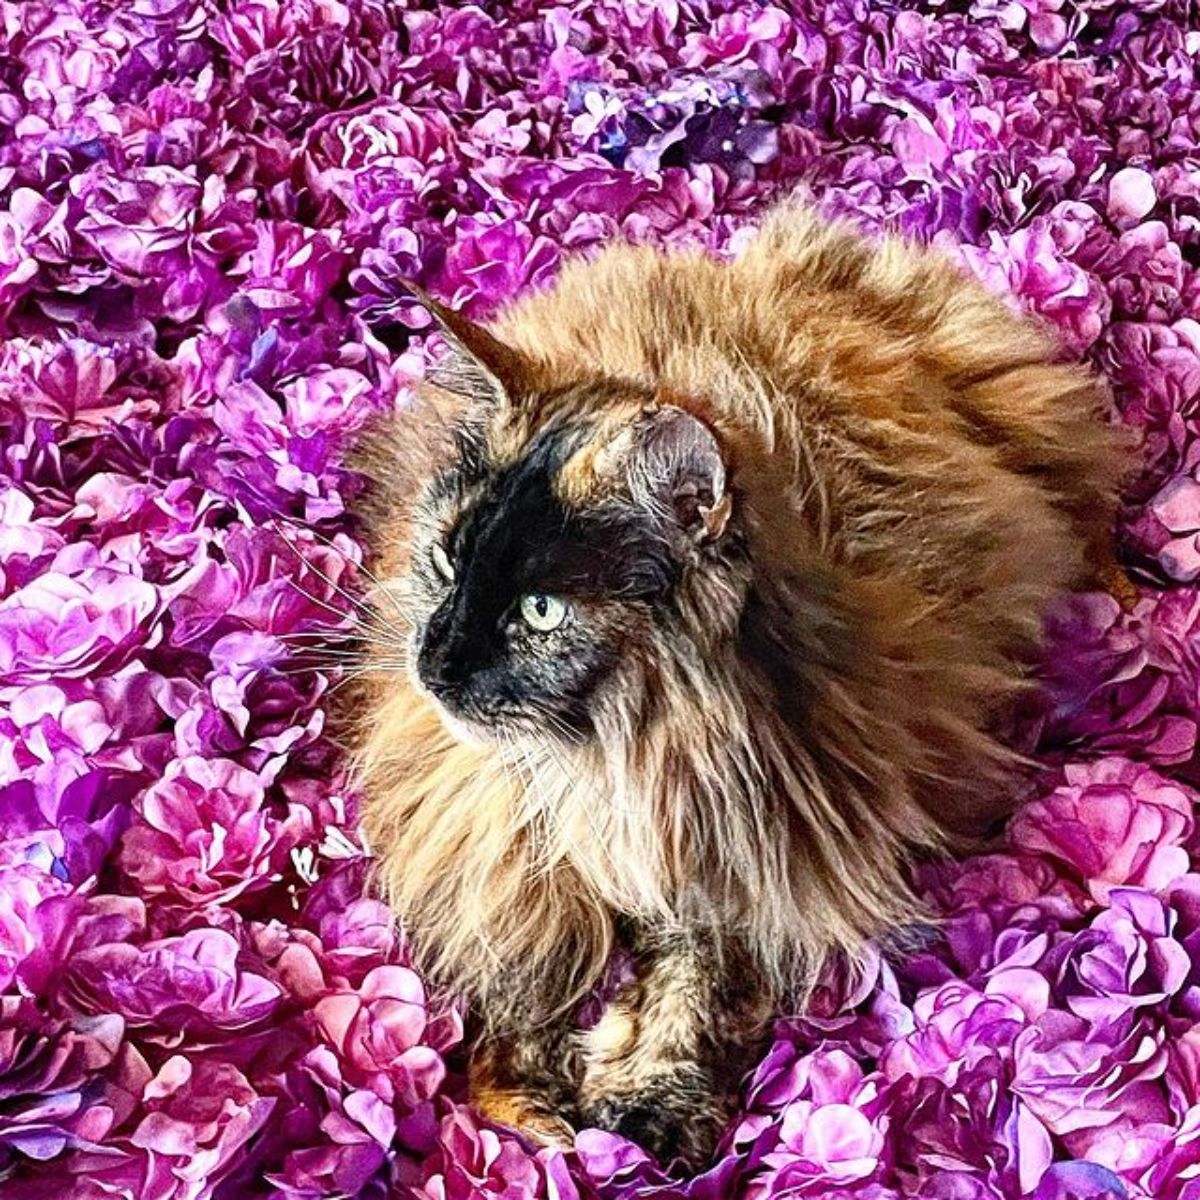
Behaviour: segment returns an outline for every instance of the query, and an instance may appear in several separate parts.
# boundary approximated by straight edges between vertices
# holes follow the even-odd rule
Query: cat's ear
[[[508,403],[521,392],[527,373],[527,364],[520,354],[504,344],[481,325],[435,300],[416,285],[406,282],[402,285],[430,315],[447,344],[450,352],[436,365],[430,381],[444,390],[469,399],[488,399],[498,404]]]
[[[645,414],[631,431],[632,440],[627,461],[627,476],[633,498],[670,522],[673,527],[695,541],[714,540],[724,531],[732,508],[732,499],[726,488],[726,467],[718,439],[705,423],[676,406],[663,406]]]

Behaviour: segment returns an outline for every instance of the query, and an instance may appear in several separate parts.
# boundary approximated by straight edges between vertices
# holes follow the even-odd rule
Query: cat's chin
[[[457,716],[449,712],[444,706],[439,704],[438,711],[443,724],[449,733],[457,740],[465,744],[480,747],[489,747],[501,744],[503,740],[501,728]]]
[[[497,723],[486,723],[472,720],[452,713],[439,703],[437,708],[444,727],[460,743],[481,748],[505,747],[510,748],[526,743],[538,743],[545,740],[545,730],[533,728],[527,723],[517,721]]]

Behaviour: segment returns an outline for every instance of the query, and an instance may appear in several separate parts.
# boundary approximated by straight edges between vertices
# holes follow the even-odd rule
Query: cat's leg
[[[738,962],[720,961],[710,941],[682,932],[642,931],[633,943],[639,976],[607,1008],[597,1025],[582,1036],[583,1078],[578,1097],[581,1122],[624,1135],[655,1154],[664,1166],[675,1159],[697,1168],[708,1158],[735,1105],[738,1083],[761,1049],[771,1013],[770,1001],[755,969],[738,954]]]
[[[522,1027],[518,1032],[502,1033],[483,1031],[471,1052],[468,1076],[470,1101],[477,1111],[491,1121],[519,1129],[536,1142],[570,1147],[575,1133],[571,1123],[577,1119],[575,1100],[580,1078],[581,1059],[571,1023],[565,1017]]]

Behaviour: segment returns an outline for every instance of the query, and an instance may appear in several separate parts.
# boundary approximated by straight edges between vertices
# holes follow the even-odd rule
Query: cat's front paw
[[[685,1085],[676,1087],[664,1084],[633,1095],[603,1098],[592,1103],[583,1113],[585,1123],[627,1138],[653,1155],[664,1168],[678,1163],[693,1171],[702,1168],[711,1157],[726,1120],[724,1108],[713,1096]]]
[[[474,1089],[469,1100],[478,1113],[492,1123],[510,1127],[525,1135],[529,1140],[540,1145],[571,1149],[574,1144],[575,1131],[565,1119],[551,1111],[541,1099],[518,1089]]]

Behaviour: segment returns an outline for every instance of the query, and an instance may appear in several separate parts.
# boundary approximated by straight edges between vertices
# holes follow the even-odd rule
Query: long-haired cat
[[[894,240],[877,241],[788,205],[734,261],[620,245],[565,268],[553,289],[520,301],[486,329],[428,301],[451,349],[409,412],[374,433],[360,459],[372,483],[363,510],[381,581],[366,651],[373,672],[354,713],[369,843],[378,857],[378,878],[433,978],[469,997],[485,1023],[470,1071],[476,1103],[491,1116],[555,1137],[589,1124],[624,1132],[663,1156],[695,1163],[709,1150],[770,1012],[801,1000],[822,960],[920,918],[905,872],[913,852],[944,852],[985,827],[1010,804],[1020,763],[996,738],[997,721],[1024,686],[1044,607],[1056,593],[1107,578],[1120,454],[1084,370],[1057,362],[1052,341],[934,253]],[[588,1031],[575,1029],[574,1012],[618,944],[630,951],[637,975]]]

